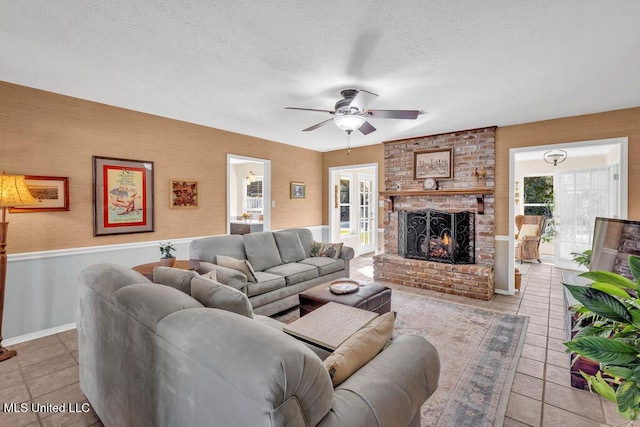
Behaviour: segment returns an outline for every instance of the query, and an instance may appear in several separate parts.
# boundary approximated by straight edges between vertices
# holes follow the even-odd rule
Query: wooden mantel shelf
[[[475,188],[452,189],[430,190],[407,190],[385,191],[378,192],[380,196],[388,198],[391,200],[391,211],[394,211],[394,201],[395,197],[435,196],[460,195],[475,195],[478,203],[478,214],[484,214],[484,196],[488,194],[493,194],[494,190],[493,188],[485,187],[473,187]]]

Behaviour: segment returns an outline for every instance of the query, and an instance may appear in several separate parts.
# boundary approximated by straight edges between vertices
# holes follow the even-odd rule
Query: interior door
[[[375,175],[362,173],[358,173],[358,199],[359,203],[358,210],[358,218],[359,254],[369,253],[375,251],[376,247],[375,236],[376,238],[377,226],[375,193]]]

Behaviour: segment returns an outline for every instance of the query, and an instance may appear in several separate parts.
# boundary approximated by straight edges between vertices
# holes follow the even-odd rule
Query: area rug
[[[424,405],[421,410],[422,426],[456,427],[467,426],[471,427],[502,426],[512,384],[524,341],[528,318],[420,296],[393,290],[392,308],[397,314],[395,333],[425,336],[438,349],[441,363],[441,371],[438,389]]]

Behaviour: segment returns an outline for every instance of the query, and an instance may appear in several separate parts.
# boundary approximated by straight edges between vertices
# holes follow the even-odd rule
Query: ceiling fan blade
[[[323,126],[334,120],[331,118],[330,118],[305,129],[303,129],[303,133],[305,131],[311,131]]]
[[[371,118],[377,118],[400,119],[416,119],[422,112],[419,110],[368,110],[367,112]]]
[[[362,134],[367,135],[372,132],[376,130],[376,128],[370,124],[371,123],[365,121],[361,126],[359,129],[359,130]]]
[[[374,93],[364,90],[360,90],[355,96],[352,100],[349,105],[349,109],[356,108],[360,111],[364,111],[367,105],[378,97],[378,95]]]
[[[307,111],[324,112],[332,114],[334,114],[334,111],[329,110],[317,109],[306,108],[290,107],[284,107],[285,109],[296,110]]]

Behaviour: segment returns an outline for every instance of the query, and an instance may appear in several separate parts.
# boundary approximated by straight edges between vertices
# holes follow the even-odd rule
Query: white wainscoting
[[[159,241],[148,241],[139,243],[90,247],[17,254],[9,255],[7,272],[3,326],[3,345],[7,346],[74,328],[77,304],[78,275],[84,268],[97,263],[113,263],[131,267],[160,260]],[[195,237],[170,240],[177,249],[176,255],[177,259],[189,259],[189,244]],[[315,239],[322,242],[328,226],[309,226]]]

